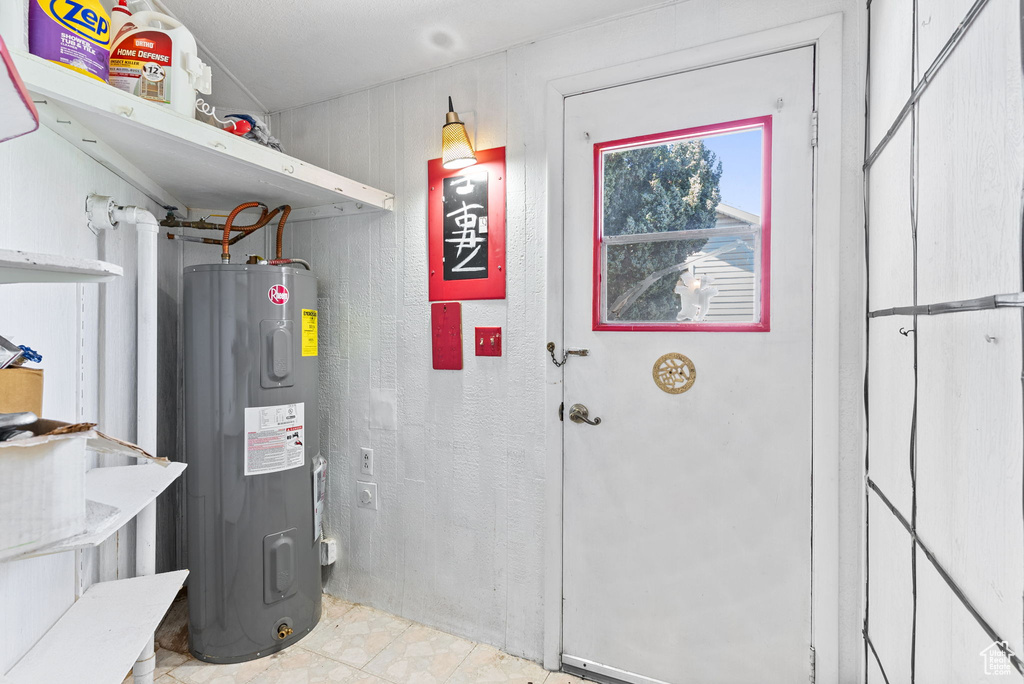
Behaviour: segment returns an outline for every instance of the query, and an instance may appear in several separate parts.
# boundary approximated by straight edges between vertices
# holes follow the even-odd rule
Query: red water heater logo
[[[269,300],[274,304],[279,305],[283,305],[289,300],[290,294],[288,289],[283,285],[275,285],[270,288],[268,294]]]

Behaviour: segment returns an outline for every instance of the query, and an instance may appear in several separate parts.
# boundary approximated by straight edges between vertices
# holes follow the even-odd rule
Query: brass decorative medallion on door
[[[652,374],[655,384],[663,391],[670,394],[680,394],[689,390],[694,384],[696,377],[696,371],[693,363],[687,356],[673,352],[662,355],[655,363],[652,370]]]

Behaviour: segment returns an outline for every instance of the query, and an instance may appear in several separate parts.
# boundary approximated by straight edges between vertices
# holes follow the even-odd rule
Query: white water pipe
[[[113,207],[110,213],[112,221],[135,225],[137,232],[137,424],[136,443],[151,455],[157,453],[157,372],[158,350],[157,310],[158,306],[157,263],[157,250],[158,222],[152,213],[140,207]],[[156,537],[156,501],[145,507],[136,517],[136,576],[154,575],[156,571],[155,541]],[[155,667],[154,637],[150,636],[147,644],[135,664],[133,670],[135,684],[153,684]]]

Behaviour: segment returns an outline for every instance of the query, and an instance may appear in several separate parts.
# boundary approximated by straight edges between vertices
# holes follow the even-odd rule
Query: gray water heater
[[[317,283],[310,272],[290,266],[212,264],[190,267],[184,270],[184,406],[187,473],[188,586],[190,651],[199,660],[217,663],[241,662],[271,654],[302,638],[316,626],[322,610],[319,553],[324,467],[319,451],[317,325]]]

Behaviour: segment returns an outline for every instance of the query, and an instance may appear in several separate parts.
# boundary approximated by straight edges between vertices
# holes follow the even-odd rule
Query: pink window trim
[[[763,116],[594,144],[594,259],[593,282],[593,331],[652,331],[739,332],[770,332],[770,295],[771,175],[772,143],[772,115]],[[601,258],[602,236],[601,226],[603,201],[602,152],[661,143],[666,143],[709,135],[756,129],[763,129],[761,239],[761,286],[759,323],[740,322],[707,324],[697,322],[659,323],[605,323],[601,321],[602,297],[602,267]]]

